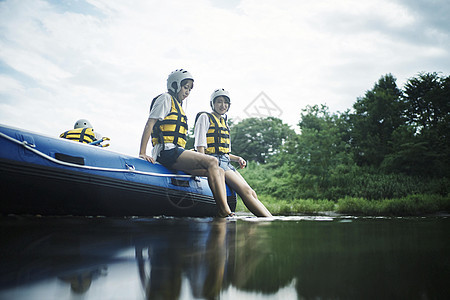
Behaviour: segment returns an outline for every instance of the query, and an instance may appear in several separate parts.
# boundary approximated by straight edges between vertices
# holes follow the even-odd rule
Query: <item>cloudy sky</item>
[[[295,128],[302,108],[308,105],[327,104],[332,112],[345,111],[383,75],[390,73],[396,77],[399,87],[420,72],[439,72],[447,77],[450,73],[450,3],[446,0],[232,0],[126,0],[0,0],[0,123],[54,136],[72,128],[76,119],[87,118],[93,125],[95,130],[111,138],[110,150],[137,156],[141,134],[147,118],[151,99],[166,90],[166,80],[169,73],[178,68],[188,69],[195,76],[195,87],[184,106],[191,126],[197,112],[209,109],[209,97],[214,89],[221,87],[230,90],[232,101],[229,117],[239,119],[252,115],[273,114]]]

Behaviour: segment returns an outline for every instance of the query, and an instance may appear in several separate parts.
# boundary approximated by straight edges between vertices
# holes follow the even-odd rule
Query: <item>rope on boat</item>
[[[1,132],[0,131],[0,135],[4,138],[17,144],[21,145],[28,150],[54,163],[70,167],[92,170],[114,172],[126,172],[145,175],[164,177],[176,177],[189,178],[193,178],[196,176],[185,174],[163,174],[152,172],[148,172],[135,170],[134,166],[129,166],[131,165],[126,164],[127,169],[119,169],[99,167],[82,165],[75,164],[58,160],[36,149],[34,144],[30,144],[29,142],[25,141],[21,141],[11,137]]]

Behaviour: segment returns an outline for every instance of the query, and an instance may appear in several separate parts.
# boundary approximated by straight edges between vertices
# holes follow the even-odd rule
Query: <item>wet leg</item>
[[[219,216],[225,216],[231,213],[231,210],[228,205],[226,193],[225,176],[224,170],[219,167],[217,159],[214,157],[191,151],[184,151],[178,158],[176,162],[172,167],[177,170],[181,170],[187,173],[200,176],[206,176],[215,200],[219,208]]]
[[[259,200],[256,193],[248,184],[242,176],[238,172],[230,170],[225,172],[226,182],[231,188],[235,190],[242,199],[245,205],[255,216],[262,217],[271,217],[272,215],[267,209]]]

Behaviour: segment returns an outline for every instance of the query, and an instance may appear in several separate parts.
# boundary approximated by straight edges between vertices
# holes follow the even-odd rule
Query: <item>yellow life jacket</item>
[[[201,113],[205,113],[208,115],[210,122],[210,126],[207,132],[207,147],[205,151],[206,154],[226,154],[230,153],[230,130],[224,118],[222,117],[219,118],[213,114],[206,112],[200,112],[197,116],[197,120]]]
[[[64,138],[77,141],[79,142],[88,144],[93,142],[96,140],[93,128],[76,128],[78,129],[69,130],[65,132],[60,135],[60,138]]]
[[[159,144],[172,143],[181,147],[185,149],[186,141],[186,136],[188,129],[187,119],[185,114],[180,104],[171,95],[171,109],[169,113],[162,121],[158,120],[155,124],[153,128],[152,135],[152,142],[153,146]],[[153,99],[151,107],[152,107],[155,101],[159,96]]]

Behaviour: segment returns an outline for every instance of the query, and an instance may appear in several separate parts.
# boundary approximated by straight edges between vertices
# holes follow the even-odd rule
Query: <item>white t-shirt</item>
[[[194,148],[197,149],[197,147],[205,147],[205,151],[207,147],[207,138],[206,136],[210,126],[210,121],[209,117],[206,113],[202,113],[198,118],[196,124],[195,122],[194,133],[195,137]],[[231,151],[231,143],[230,145],[230,153]]]
[[[163,93],[156,99],[154,104],[150,111],[149,115],[149,119],[157,119],[161,121],[170,113],[172,107],[171,96],[169,93]],[[163,148],[163,144],[158,144],[153,147],[152,152],[152,157],[156,162],[156,160]],[[176,145],[172,143],[165,143],[163,149],[168,150],[172,149],[176,147]]]

